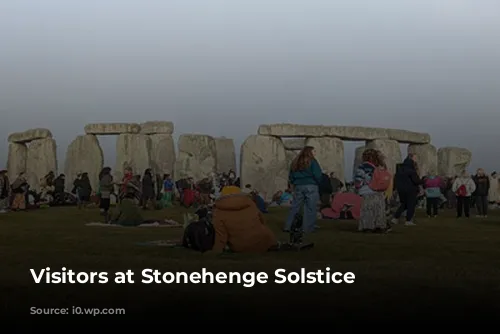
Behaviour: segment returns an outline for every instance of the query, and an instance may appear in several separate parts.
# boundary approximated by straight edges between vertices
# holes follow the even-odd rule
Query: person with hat
[[[5,213],[7,212],[9,208],[11,191],[10,190],[10,184],[7,173],[7,170],[3,169],[4,170],[0,170],[0,213]]]
[[[277,245],[278,242],[274,234],[265,223],[265,219],[255,203],[248,194],[241,192],[241,188],[234,186],[225,186],[221,192],[221,197],[217,199],[214,205],[213,216],[213,224],[215,231],[215,240],[213,250],[215,252],[221,252],[228,246],[232,252],[242,253],[254,253],[265,252]]]

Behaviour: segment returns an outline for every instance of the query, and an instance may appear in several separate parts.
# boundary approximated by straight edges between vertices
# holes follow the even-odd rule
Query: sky
[[[175,123],[174,137],[184,133],[196,133],[230,137],[235,140],[237,151],[246,137],[256,133],[260,124],[285,122],[302,124],[351,125],[397,128],[431,133],[433,145],[466,147],[474,153],[471,168],[499,169],[500,107],[500,2],[496,0],[191,0],[73,0],[2,0],[0,6],[0,133],[6,139],[0,140],[0,164],[5,166],[7,158],[7,137],[9,133],[37,127],[49,128],[57,141],[59,166],[62,170],[67,145],[78,135],[83,134],[84,124],[96,122],[141,122],[151,120],[167,120]],[[100,137],[106,164],[114,166],[116,137]],[[350,175],[355,148],[362,143],[345,143],[345,174]]]

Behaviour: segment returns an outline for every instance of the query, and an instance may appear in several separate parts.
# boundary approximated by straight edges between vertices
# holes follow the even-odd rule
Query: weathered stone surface
[[[438,174],[442,176],[446,176],[451,177],[459,174],[468,167],[471,161],[472,157],[472,153],[468,150],[464,148],[452,147],[444,147],[439,149],[437,153],[438,159]]]
[[[27,166],[27,154],[28,150],[26,144],[13,143],[9,143],[8,150],[8,155],[7,166],[8,176],[11,183],[15,180],[20,173],[26,172]]]
[[[109,135],[130,134],[138,134],[141,130],[141,125],[134,123],[94,123],[92,124],[87,124],[84,129],[86,134],[103,135]]]
[[[217,162],[217,157],[216,146],[214,138],[207,135],[184,134],[179,137],[178,144],[178,156],[175,165],[175,179],[177,180],[184,177],[193,177],[196,182],[206,177],[211,177],[212,173],[216,172]]]
[[[116,163],[114,173],[117,182],[123,177],[124,168],[132,168],[134,175],[142,175],[147,168],[151,168],[151,158],[150,154],[151,150],[151,141],[149,136],[141,134],[120,134],[117,139],[116,146]]]
[[[284,124],[280,124],[260,125],[258,132],[259,135],[275,136],[284,138],[289,137],[336,137],[341,139],[354,141],[382,139],[396,140],[402,143],[406,143],[425,144],[430,142],[430,135],[425,133],[420,133],[403,130],[365,127],[349,126],[333,126],[311,125],[299,125],[282,123]]]
[[[389,139],[397,141],[404,144],[427,144],[431,142],[430,134],[426,133],[422,133],[399,129],[387,129],[388,137]]]
[[[288,184],[288,171],[287,160],[284,145],[280,139],[273,137],[256,135],[252,135],[245,140],[241,147],[241,185],[251,184],[253,188],[260,192],[265,200],[269,201],[276,191],[286,189]]]
[[[166,121],[151,121],[149,122],[145,122],[140,125],[141,129],[140,133],[145,134],[169,134],[169,135],[173,134],[174,130],[174,125],[172,122]]]
[[[69,145],[66,152],[64,169],[64,173],[66,177],[66,191],[71,191],[73,187],[73,183],[77,176],[77,174],[85,172],[89,174],[89,177],[93,190],[97,192],[99,183],[99,174],[103,167],[104,160],[103,153],[96,135],[82,135],[76,137]]]
[[[52,170],[57,175],[57,153],[56,155],[57,148],[56,141],[51,138],[46,138],[44,139],[38,139],[31,142],[28,145],[26,169],[27,180],[32,189],[36,191],[40,191],[40,180]]]
[[[364,146],[357,147],[355,150],[353,165],[352,174],[353,174],[352,177],[354,178],[356,171],[359,166],[363,161],[362,157],[365,150],[366,150],[366,146],[362,145]]]
[[[230,170],[236,171],[236,160],[235,147],[233,139],[222,137],[218,137],[220,138],[215,138],[216,149],[217,155],[217,172],[227,172]]]
[[[284,139],[283,142],[285,149],[286,150],[297,150],[299,151],[303,149],[305,145],[306,139],[304,138],[295,138],[293,139]]]
[[[297,157],[300,152],[301,151],[295,150],[286,150],[285,153],[286,158],[287,162],[287,170],[290,170],[293,160]]]
[[[316,158],[321,166],[322,170],[328,174],[332,172],[336,173],[336,177],[343,181],[345,180],[344,169],[344,146],[343,141],[337,138],[325,137],[321,138],[310,138],[306,140],[306,146],[311,146],[315,148],[316,154]]]
[[[173,177],[174,170],[174,166],[176,159],[176,155],[174,141],[173,137],[169,134],[153,134],[149,136],[151,143],[151,149],[150,153],[151,159],[151,166],[155,172],[161,175],[166,174],[171,174]]]
[[[419,172],[421,177],[428,175],[433,175],[437,174],[438,170],[437,166],[438,166],[437,150],[436,147],[430,144],[424,144],[420,145],[418,144],[413,144],[408,146],[408,153],[416,154]]]
[[[9,135],[8,140],[9,142],[14,143],[26,143],[34,140],[48,138],[52,138],[52,134],[50,130],[43,128],[35,128],[37,129],[32,129],[22,132],[13,133]]]
[[[394,173],[396,169],[396,165],[402,162],[402,157],[401,150],[400,146],[398,142],[394,140],[375,140],[366,142],[366,149],[375,149],[380,151],[384,155],[385,161],[387,165],[387,169],[392,173]]]

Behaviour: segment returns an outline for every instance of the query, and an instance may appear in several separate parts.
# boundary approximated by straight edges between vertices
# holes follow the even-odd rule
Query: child
[[[174,184],[170,176],[170,174],[165,174],[163,178],[163,187],[162,206],[165,207],[171,207],[172,205],[172,196],[173,192]]]
[[[432,218],[437,217],[438,213],[438,209],[439,203],[441,196],[441,188],[443,183],[441,178],[438,176],[432,175],[425,178],[424,183],[424,188],[426,200],[426,205],[427,217]]]

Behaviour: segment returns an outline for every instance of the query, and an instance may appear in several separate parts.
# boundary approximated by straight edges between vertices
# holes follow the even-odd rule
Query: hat
[[[0,170],[0,173],[5,173],[9,172],[5,169],[1,169],[3,170]]]
[[[241,193],[241,189],[239,187],[233,186],[226,186],[222,189],[221,194],[223,196],[236,194],[240,194]]]

